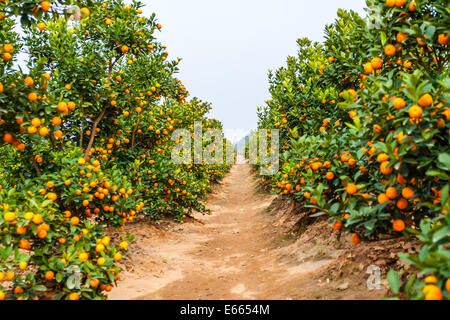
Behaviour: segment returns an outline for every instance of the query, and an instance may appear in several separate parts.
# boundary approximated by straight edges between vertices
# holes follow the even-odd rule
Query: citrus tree
[[[140,213],[154,218],[169,215],[180,221],[194,211],[207,212],[204,202],[213,182],[222,178],[230,166],[225,165],[208,166],[204,165],[172,164],[171,149],[181,141],[172,141],[171,136],[174,129],[183,128],[193,132],[193,121],[202,121],[204,130],[222,128],[219,121],[207,117],[211,105],[196,98],[189,99],[189,92],[175,76],[179,59],[170,61],[165,47],[156,40],[155,33],[162,28],[153,14],[150,18],[142,16],[142,3],[134,1],[127,5],[121,0],[96,1],[5,1],[0,2],[0,160],[0,298],[21,299],[53,298],[60,299],[103,299],[119,278],[120,269],[118,265],[134,236],[121,233],[121,239],[109,239],[105,227],[114,227],[123,232],[123,225]]]
[[[427,299],[448,297],[449,253],[446,244],[449,240],[448,213],[448,168],[444,165],[450,150],[449,97],[449,21],[448,4],[438,1],[379,0],[366,2],[368,15],[364,20],[354,12],[339,11],[337,21],[325,27],[325,40],[323,44],[312,43],[307,39],[298,39],[298,55],[287,59],[287,66],[269,74],[271,99],[259,111],[259,127],[279,129],[281,140],[280,170],[277,175],[262,180],[271,186],[273,192],[305,204],[314,216],[327,215],[331,227],[340,232],[352,233],[352,241],[357,245],[362,239],[373,240],[381,233],[420,237],[425,246],[417,258],[402,256],[422,269],[423,274],[433,273],[424,290],[422,282],[410,297]]]

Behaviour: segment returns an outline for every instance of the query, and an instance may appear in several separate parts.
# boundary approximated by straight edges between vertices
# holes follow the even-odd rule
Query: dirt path
[[[311,272],[330,262],[333,257],[323,257],[319,259],[310,259],[302,263],[286,257],[286,252],[276,241],[271,225],[273,218],[264,211],[273,202],[273,196],[255,193],[255,182],[249,165],[235,165],[219,187],[209,198],[208,206],[213,212],[212,216],[196,215],[195,221],[172,227],[169,231],[161,230],[148,224],[137,224],[129,231],[138,235],[137,243],[132,246],[138,246],[132,254],[132,260],[125,265],[126,269],[119,284],[109,295],[109,299],[274,299],[324,298],[325,292],[318,292],[314,289],[319,283],[311,278]],[[325,298],[340,298],[338,294]]]

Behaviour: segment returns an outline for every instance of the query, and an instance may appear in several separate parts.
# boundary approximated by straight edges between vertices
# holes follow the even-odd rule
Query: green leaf
[[[387,279],[390,287],[393,292],[397,295],[399,294],[400,284],[400,278],[398,274],[395,270],[390,270],[387,275]]]

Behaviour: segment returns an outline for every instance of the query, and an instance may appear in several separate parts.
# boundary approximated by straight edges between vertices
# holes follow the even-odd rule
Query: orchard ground
[[[207,206],[213,211],[211,215],[195,214],[182,225],[165,218],[159,222],[143,219],[127,225],[126,230],[137,236],[136,243],[130,247],[130,258],[123,262],[124,271],[118,284],[108,295],[109,299],[300,299],[377,299],[387,294],[384,278],[386,273],[381,273],[381,289],[369,290],[367,286],[367,268],[374,263],[381,263],[380,268],[397,263],[397,258],[388,260],[396,245],[404,246],[397,239],[362,244],[358,246],[348,245],[348,239],[338,241],[324,220],[303,220],[306,216],[278,198],[258,189],[258,184],[250,166],[245,163],[234,165],[228,175],[209,197]],[[308,230],[302,233],[301,224],[309,223]],[[371,262],[371,256],[366,256],[368,251],[372,252],[376,262]],[[386,260],[380,257],[386,253],[390,254]]]

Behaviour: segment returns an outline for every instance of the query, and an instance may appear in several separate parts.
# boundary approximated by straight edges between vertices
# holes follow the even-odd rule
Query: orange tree
[[[105,298],[119,276],[120,269],[117,265],[133,239],[132,235],[123,235],[121,240],[112,241],[105,233],[104,227],[114,227],[123,232],[123,225],[140,212],[156,218],[168,213],[181,221],[194,210],[208,212],[203,203],[213,181],[222,178],[229,166],[175,165],[171,163],[171,149],[178,141],[171,141],[171,133],[179,127],[193,131],[192,121],[202,121],[204,129],[221,129],[221,123],[206,116],[211,107],[197,99],[188,100],[189,92],[175,76],[178,60],[168,61],[166,48],[155,39],[155,31],[161,29],[154,16],[142,17],[142,3],[135,1],[126,6],[122,0],[94,1],[35,1],[0,1],[0,134],[1,138],[0,154],[0,299],[35,299],[43,296],[76,300]],[[26,62],[19,60],[19,52],[27,57]]]
[[[269,80],[272,99],[259,110],[260,128],[279,128],[281,140],[280,170],[277,175],[265,179],[275,193],[283,195],[294,201],[305,203],[315,215],[329,215],[330,226],[339,232],[351,232],[353,243],[359,243],[362,239],[375,239],[380,232],[418,236],[425,244],[418,258],[402,256],[420,268],[424,274],[433,273],[424,290],[425,281],[411,280],[409,297],[426,299],[448,297],[449,260],[446,245],[448,241],[448,169],[445,164],[449,150],[450,111],[448,103],[449,86],[448,71],[449,16],[446,5],[439,1],[381,1],[367,1],[369,16],[364,20],[353,12],[339,11],[337,21],[325,28],[326,38],[324,44],[313,44],[307,39],[300,39],[298,57],[289,57],[286,66],[270,74]]]

